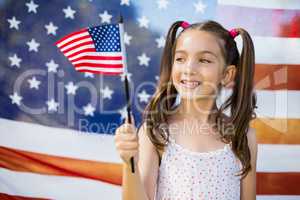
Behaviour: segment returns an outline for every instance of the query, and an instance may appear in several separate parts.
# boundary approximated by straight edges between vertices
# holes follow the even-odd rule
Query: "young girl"
[[[254,111],[256,104],[256,98],[253,87],[254,67],[254,50],[251,38],[245,29],[239,28],[228,31],[215,21],[206,21],[201,23],[189,24],[183,21],[177,21],[169,29],[163,54],[160,71],[160,79],[155,93],[146,108],[143,117],[143,122],[137,131],[133,125],[126,122],[116,130],[115,143],[118,151],[124,162],[123,173],[123,199],[128,200],[178,200],[208,200],[212,199],[227,200],[251,200],[256,199],[256,167],[257,147],[255,130],[249,127],[250,120],[257,118]],[[232,93],[229,97],[221,106],[217,107],[217,98],[222,88],[232,89]],[[240,56],[235,40],[236,35],[241,36],[243,42],[242,51]],[[131,173],[130,157],[134,157],[136,173]],[[230,107],[230,116],[224,113]],[[178,29],[182,29],[181,33],[177,34]]]

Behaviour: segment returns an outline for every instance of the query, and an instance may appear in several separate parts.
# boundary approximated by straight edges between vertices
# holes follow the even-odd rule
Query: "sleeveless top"
[[[169,137],[170,141],[167,145],[162,155],[160,164],[155,197],[155,200],[173,200],[177,199],[184,200],[208,200],[212,199],[223,200],[240,200],[240,176],[234,176],[242,167],[241,163],[237,157],[236,157],[231,149],[231,144],[225,144],[224,148],[206,152],[198,152],[190,150],[176,143],[173,138]]]

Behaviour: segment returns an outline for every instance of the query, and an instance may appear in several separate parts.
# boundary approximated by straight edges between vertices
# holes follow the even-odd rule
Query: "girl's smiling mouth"
[[[186,88],[193,89],[199,86],[201,83],[200,81],[193,81],[185,80],[181,80],[180,83],[180,85]]]

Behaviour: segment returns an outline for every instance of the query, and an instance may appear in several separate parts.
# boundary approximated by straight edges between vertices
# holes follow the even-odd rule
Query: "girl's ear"
[[[236,74],[236,66],[234,65],[230,65],[225,68],[223,77],[221,81],[221,84],[226,88],[231,88],[233,87]]]

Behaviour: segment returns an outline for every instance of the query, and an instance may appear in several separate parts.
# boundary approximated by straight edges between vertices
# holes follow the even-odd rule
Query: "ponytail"
[[[237,71],[235,78],[235,83],[232,95],[220,110],[222,111],[226,109],[225,107],[231,106],[231,124],[234,124],[235,131],[234,132],[235,136],[231,138],[232,142],[232,147],[236,154],[239,158],[243,166],[241,175],[246,175],[251,168],[250,160],[251,160],[250,154],[250,150],[248,146],[248,142],[247,135],[250,121],[256,117],[254,110],[256,106],[256,95],[254,91],[254,85],[255,63],[255,57],[254,46],[251,38],[248,32],[242,28],[238,28],[234,30],[236,30],[242,39],[242,49],[241,54],[238,58],[236,65]],[[234,46],[236,52],[238,50],[234,41],[235,47]]]
[[[160,65],[160,77],[157,89],[145,109],[143,115],[143,122],[145,122],[148,136],[158,151],[162,151],[168,140],[169,136],[169,132],[161,129],[161,125],[167,124],[166,117],[167,113],[171,113],[171,108],[174,103],[176,99],[177,92],[171,81],[172,66],[174,57],[174,53],[176,44],[177,32],[180,27],[184,29],[188,28],[188,24],[183,21],[177,21],[173,23],[167,33],[165,46],[163,52]]]

